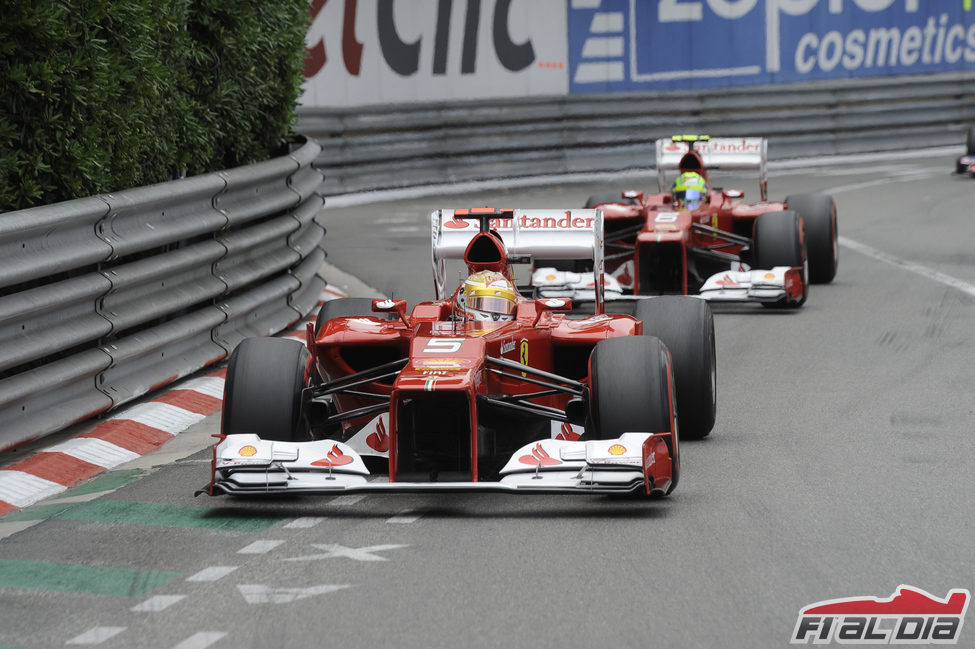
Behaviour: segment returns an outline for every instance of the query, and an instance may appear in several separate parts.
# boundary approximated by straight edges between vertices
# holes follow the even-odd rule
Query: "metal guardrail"
[[[252,165],[201,176],[0,215],[0,383],[0,450],[40,437],[120,405],[226,357],[244,337],[270,334],[290,326],[313,309],[326,283],[317,273],[326,255],[321,246],[325,230],[313,220],[323,202],[317,190],[323,177],[311,164],[321,150],[316,143],[305,143],[288,155]]]
[[[726,136],[762,135],[768,138],[770,159],[916,148],[962,143],[967,126],[975,120],[975,72],[952,73],[700,91],[601,95],[364,107],[345,110],[299,107],[299,131],[323,146],[315,165],[326,174],[322,192],[327,195],[410,186],[510,177],[621,170],[651,166],[655,140],[681,131]]]

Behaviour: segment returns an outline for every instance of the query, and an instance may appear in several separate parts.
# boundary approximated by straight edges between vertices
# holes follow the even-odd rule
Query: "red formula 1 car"
[[[966,173],[975,177],[975,124],[969,128],[966,140],[966,154],[962,156],[957,160],[956,167],[956,173],[962,174]]]
[[[696,295],[712,301],[753,301],[776,307],[799,307],[807,298],[808,282],[829,283],[837,271],[837,218],[834,200],[826,194],[792,195],[783,202],[767,202],[766,141],[761,138],[711,139],[704,136],[680,136],[656,142],[659,194],[626,191],[590,197],[585,207],[601,207],[606,221],[606,252],[607,296]],[[539,295],[588,298],[594,282],[586,266],[563,262],[545,267],[537,264],[532,281]],[[759,170],[761,202],[750,204],[743,202],[743,190],[712,188],[708,169]],[[667,171],[697,176],[703,190],[700,204],[687,207],[667,189]]]
[[[602,218],[599,210],[439,210],[432,215],[436,299],[407,308],[405,300],[352,298],[326,302],[307,332],[307,346],[293,339],[261,338],[243,340],[230,358],[225,387],[221,440],[215,448],[209,494],[341,493],[387,491],[498,491],[512,493],[634,493],[666,495],[676,487],[679,474],[678,421],[681,437],[703,437],[710,432],[716,414],[713,321],[708,304],[692,298],[674,297],[649,302],[634,316],[604,313],[599,295],[595,316],[567,316],[570,299],[530,299],[517,293],[510,264],[546,258],[587,258],[599,272],[602,267]],[[470,276],[454,291],[445,287],[447,259],[462,259]]]

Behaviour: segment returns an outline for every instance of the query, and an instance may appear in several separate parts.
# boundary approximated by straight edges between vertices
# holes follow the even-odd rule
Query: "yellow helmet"
[[[478,321],[508,321],[513,320],[516,307],[516,292],[511,282],[500,273],[493,271],[480,271],[469,276],[460,287],[457,296],[457,302],[459,309],[466,313],[468,318]]]
[[[672,190],[672,200],[675,208],[692,210],[698,207],[707,200],[708,188],[704,178],[696,172],[683,172],[675,181]]]

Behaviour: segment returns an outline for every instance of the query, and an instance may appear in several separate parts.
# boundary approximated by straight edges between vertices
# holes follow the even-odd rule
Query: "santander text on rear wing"
[[[602,279],[604,270],[603,251],[603,215],[600,209],[511,209],[474,208],[470,209],[440,209],[431,213],[432,238],[432,259],[437,300],[445,297],[446,268],[445,259],[463,259],[467,245],[484,224],[502,237],[509,262],[529,263],[539,259],[592,259],[596,277]],[[603,296],[601,290],[596,290],[597,313],[602,313]]]
[[[767,139],[760,137],[712,138],[705,136],[673,136],[675,137],[656,140],[656,167],[658,175],[659,192],[667,191],[666,172],[680,169],[681,158],[693,148],[701,157],[706,169],[737,170],[758,170],[762,201],[767,200]]]

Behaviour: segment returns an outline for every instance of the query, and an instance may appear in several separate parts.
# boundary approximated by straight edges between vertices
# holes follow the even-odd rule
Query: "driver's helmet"
[[[457,304],[459,309],[467,314],[467,318],[477,321],[513,321],[516,307],[516,294],[512,283],[500,273],[493,271],[480,271],[469,276],[460,287],[457,296]]]
[[[675,181],[672,190],[672,201],[675,208],[691,210],[698,208],[707,199],[708,189],[707,185],[703,177],[698,172],[683,172]]]

